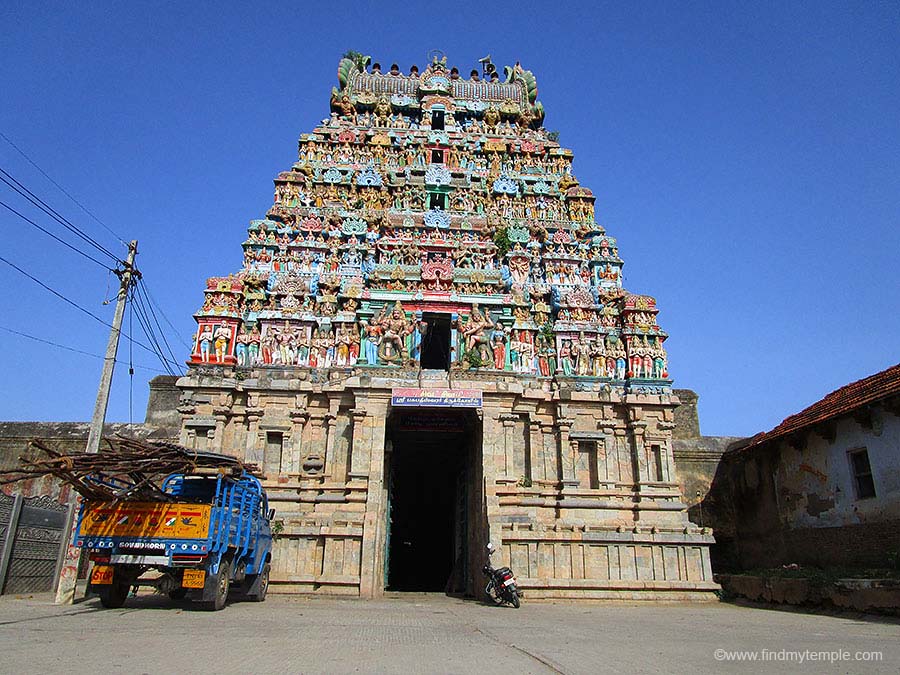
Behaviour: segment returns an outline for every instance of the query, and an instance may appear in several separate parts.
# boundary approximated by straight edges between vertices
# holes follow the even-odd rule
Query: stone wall
[[[675,410],[676,427],[673,431],[673,448],[677,480],[692,522],[718,531],[717,525],[722,519],[718,513],[725,506],[708,497],[709,491],[723,455],[728,449],[737,445],[742,439],[738,437],[701,436],[698,408],[699,396],[691,390],[685,389],[673,390],[681,403]]]
[[[469,499],[469,570],[480,570],[483,544],[493,540],[532,597],[701,598],[713,588],[708,552],[713,539],[686,520],[683,496],[704,487],[723,446],[719,438],[672,439],[677,419],[696,419],[696,395],[687,391],[688,416],[673,412],[674,397],[586,392],[568,388],[561,394],[522,384],[517,378],[476,377],[473,381],[452,383],[452,387],[485,389],[484,409],[480,412]],[[390,386],[430,384],[372,377],[317,381],[314,374],[269,368],[241,380],[195,372],[175,385],[171,378],[154,378],[145,425],[108,424],[104,433],[173,440],[194,448],[225,452],[257,463],[266,471],[266,488],[284,529],[274,548],[273,591],[342,594],[370,597],[383,591],[386,492],[385,471],[390,438],[385,425],[391,414]],[[89,429],[86,423],[24,423],[0,423],[0,462],[11,469],[31,438],[39,437],[69,451],[82,449]],[[66,499],[55,482],[18,484],[24,494],[51,494]],[[470,573],[466,589],[474,594],[481,579]]]
[[[699,394],[689,389],[674,389],[673,392],[678,398],[681,404],[674,410],[676,426],[673,432],[673,439],[678,440],[690,440],[702,437],[701,436],[698,407]]]
[[[676,399],[670,395],[621,393],[601,389],[586,391],[561,378],[559,391],[553,392],[546,381],[494,374],[435,372],[425,376],[419,371],[333,371],[325,378],[315,372],[271,368],[255,370],[238,381],[227,368],[193,368],[181,381],[182,445],[233,452],[266,467],[266,487],[284,529],[277,544],[272,577],[272,591],[376,596],[383,592],[386,507],[385,470],[390,461],[391,387],[483,390],[484,402],[478,418],[468,504],[469,539],[468,592],[476,594],[484,544],[492,540],[531,597],[678,599],[705,597],[715,588],[708,556],[712,537],[688,521],[676,477],[672,437]]]

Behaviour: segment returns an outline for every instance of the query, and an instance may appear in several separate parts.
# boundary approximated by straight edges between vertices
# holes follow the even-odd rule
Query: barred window
[[[867,450],[866,448],[861,448],[852,450],[848,453],[851,465],[857,499],[863,499],[874,498],[876,495],[875,487]]]

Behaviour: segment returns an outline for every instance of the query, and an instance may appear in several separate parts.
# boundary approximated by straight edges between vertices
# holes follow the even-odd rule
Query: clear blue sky
[[[238,271],[247,222],[264,214],[272,200],[272,178],[296,159],[296,139],[326,115],[339,57],[347,48],[370,54],[383,64],[425,65],[427,51],[440,48],[465,73],[489,52],[497,65],[520,62],[536,74],[548,126],[576,153],[576,176],[598,196],[598,219],[619,241],[628,290],[658,297],[675,384],[699,392],[702,429],[706,434],[747,435],[767,429],[835,388],[900,361],[900,6],[896,2],[518,3],[277,3],[251,8],[249,3],[34,3],[17,0],[1,7],[0,130],[123,239],[139,239],[138,263],[152,295],[179,333],[162,324],[179,359],[186,360],[206,277]],[[89,420],[102,362],[9,333],[10,329],[101,355],[108,330],[0,263],[0,348],[4,357],[0,420]],[[115,278],[9,214],[0,211],[1,254],[103,318],[111,319]],[[122,245],[0,139],[0,165],[103,244],[124,256]],[[129,390],[136,422],[143,419],[151,370],[137,369],[132,385],[122,366],[116,373],[108,420],[129,421]],[[63,231],[1,184],[0,198],[61,236]],[[161,368],[153,356],[135,347],[135,364]]]

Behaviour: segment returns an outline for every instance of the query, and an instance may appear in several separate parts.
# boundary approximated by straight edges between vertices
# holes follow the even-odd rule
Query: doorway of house
[[[477,503],[470,487],[481,466],[476,462],[478,422],[472,410],[449,410],[413,408],[393,411],[389,424],[391,450],[386,466],[388,481],[387,536],[385,544],[385,581],[387,590],[462,593],[467,591],[470,564],[469,541],[474,528],[473,505]]]

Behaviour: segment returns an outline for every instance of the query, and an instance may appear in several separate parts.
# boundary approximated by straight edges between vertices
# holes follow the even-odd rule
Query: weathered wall
[[[722,506],[709,496],[710,489],[723,455],[728,449],[742,440],[738,437],[703,437],[689,439],[677,439],[672,442],[676,467],[676,476],[684,500],[688,507],[688,513],[691,521],[702,526],[716,528]]]
[[[674,389],[673,393],[678,397],[680,404],[674,411],[676,426],[672,433],[675,440],[694,439],[701,437],[698,407],[699,395],[695,392],[689,389]]]
[[[699,525],[716,529],[721,518],[719,512],[727,506],[716,502],[715,498],[707,498],[723,454],[741,441],[740,437],[701,436],[698,408],[699,394],[689,389],[674,389],[681,403],[674,411],[676,426],[673,432],[673,448],[676,476],[691,521]]]
[[[158,429],[171,430],[171,435],[176,436],[181,424],[181,418],[178,409],[181,393],[176,384],[177,376],[160,375],[153,378],[149,384],[150,390],[145,419],[145,424]]]
[[[731,513],[718,509],[723,516],[718,524],[717,539],[725,543],[734,565],[741,568],[770,567],[793,562],[820,566],[841,565],[884,566],[890,553],[900,551],[900,416],[877,406],[864,415],[842,417],[817,432],[809,431],[790,441],[783,439],[745,451],[729,452],[721,466],[707,502],[730,505]],[[867,448],[876,490],[875,498],[858,499],[848,452],[861,447]]]

